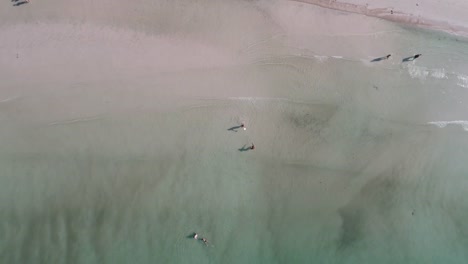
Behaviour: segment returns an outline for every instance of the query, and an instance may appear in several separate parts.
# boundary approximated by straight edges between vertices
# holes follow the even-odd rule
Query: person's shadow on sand
[[[389,54],[389,55],[373,59],[373,60],[370,61],[372,62],[376,62],[389,59],[391,56],[391,54]]]
[[[13,6],[18,6],[29,3],[30,2],[26,1],[16,2],[19,0],[15,0],[17,1],[13,1],[17,3],[13,4]]]
[[[372,60],[370,61],[372,62],[376,62],[381,61],[387,59],[386,57],[378,57],[380,58],[376,58]]]

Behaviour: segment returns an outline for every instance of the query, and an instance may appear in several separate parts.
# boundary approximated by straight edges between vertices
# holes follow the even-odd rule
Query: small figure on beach
[[[252,150],[256,149],[255,148],[254,144],[252,142],[252,146],[251,144],[250,148]]]
[[[389,58],[391,55],[392,54],[388,54],[386,57],[386,59],[390,59]]]
[[[417,54],[413,56],[413,59],[415,59],[421,56],[423,54]]]
[[[194,238],[196,240],[198,240],[199,236],[197,233],[194,233],[193,239]]]
[[[243,130],[246,130],[246,128],[244,124],[245,123],[241,123],[241,128],[243,128]]]
[[[207,247],[208,244],[208,240],[205,238],[201,238],[201,239]]]

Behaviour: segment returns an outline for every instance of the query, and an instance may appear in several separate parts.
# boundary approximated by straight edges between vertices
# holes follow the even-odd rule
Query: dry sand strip
[[[326,8],[347,12],[351,12],[384,19],[394,22],[414,25],[425,28],[445,31],[452,34],[468,37],[468,16],[465,14],[468,9],[468,1],[464,1],[450,0],[441,2],[433,0],[427,1],[414,0],[402,1],[393,1],[379,0],[375,1],[361,0],[347,0],[342,2],[334,0],[291,0],[315,5]]]

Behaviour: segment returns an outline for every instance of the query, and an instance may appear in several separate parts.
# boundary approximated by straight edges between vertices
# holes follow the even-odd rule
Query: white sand
[[[468,18],[465,11],[468,10],[468,2],[455,0],[441,1],[398,0],[394,1],[380,0],[349,0],[345,1],[327,0],[302,0],[298,2],[310,3],[324,7],[344,11],[357,13],[381,18],[393,21],[416,25],[434,29],[438,29],[465,36],[468,36]]]

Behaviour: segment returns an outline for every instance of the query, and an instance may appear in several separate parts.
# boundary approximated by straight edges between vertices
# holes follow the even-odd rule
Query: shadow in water
[[[193,232],[186,236],[187,239],[194,239],[194,238],[196,234],[197,233]]]
[[[244,145],[243,147],[238,149],[240,152],[243,152],[251,150],[251,146],[248,146]]]
[[[209,245],[209,243],[207,239],[199,236],[199,234],[197,238],[194,236],[198,234],[197,233],[193,232],[186,236],[187,239],[193,239],[200,242],[203,242],[204,245],[207,246]],[[213,246],[212,244],[211,246]]]
[[[17,3],[13,4],[13,6],[18,6],[29,3],[28,1],[24,1],[18,2],[14,1]]]
[[[415,59],[414,56],[410,56],[410,57],[405,58],[401,61],[404,62],[413,61]]]
[[[242,125],[241,125],[237,126],[234,126],[226,130],[230,131],[237,132],[239,131],[236,131],[242,127]]]
[[[403,59],[402,62],[413,61],[421,56],[423,54],[416,54],[416,55],[408,57]]]

